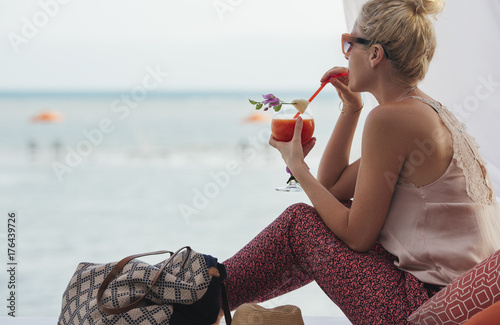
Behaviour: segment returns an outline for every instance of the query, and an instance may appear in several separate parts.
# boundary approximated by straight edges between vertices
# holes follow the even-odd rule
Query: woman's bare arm
[[[360,113],[345,112],[341,114],[338,120],[323,154],[319,166],[317,178],[326,188],[332,188],[349,165],[349,160],[354,134],[359,118]]]
[[[360,163],[360,158],[345,168],[338,179],[333,186],[328,188],[331,194],[340,201],[352,199],[354,195],[356,182]]]
[[[349,210],[341,204],[334,195],[319,182],[308,170],[304,162],[293,158],[295,148],[299,148],[301,138],[297,135],[295,145],[291,144],[291,151],[283,150],[284,155],[291,170],[300,183],[321,217],[330,230],[348,245],[351,249],[362,252],[369,250],[377,239],[387,216],[397,179],[387,175],[399,175],[403,161],[399,158],[405,156],[407,140],[398,124],[400,122],[390,113],[379,107],[370,112],[365,125],[362,143],[362,157],[359,163],[359,170],[356,182],[353,207]],[[285,146],[285,144],[278,144],[278,146]]]
[[[354,189],[340,188],[336,184],[341,178],[346,181],[346,176],[342,177],[344,172],[349,171],[348,176],[348,182],[341,183],[352,184],[356,177],[353,173],[355,166],[349,166],[349,160],[354,134],[357,126],[362,105],[360,94],[352,92],[348,89],[348,85],[349,81],[348,77],[337,78],[332,80],[332,84],[337,90],[339,96],[343,103],[343,112],[338,119],[328,143],[323,154],[319,167],[317,177],[321,184],[329,189],[336,188],[335,192],[340,193],[345,197],[346,193],[350,192]],[[323,76],[322,81],[328,80],[331,75],[344,71],[346,69],[337,67],[330,70]]]

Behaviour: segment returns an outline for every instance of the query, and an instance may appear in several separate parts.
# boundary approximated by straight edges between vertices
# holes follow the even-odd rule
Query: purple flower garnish
[[[280,100],[276,98],[277,99],[268,100],[264,101],[264,104],[269,104],[270,107],[276,106],[280,104]]]
[[[269,107],[271,107],[276,106],[280,104],[280,99],[275,97],[274,95],[270,94],[266,95],[263,95],[264,100],[265,99],[263,103],[265,105],[269,105]]]
[[[272,94],[261,95],[264,99],[264,101],[259,102],[251,100],[249,100],[252,105],[256,105],[257,110],[261,109],[264,105],[268,105],[263,109],[266,111],[270,108],[268,107],[273,107],[275,111],[279,111],[281,108],[282,104],[283,104],[281,100]]]

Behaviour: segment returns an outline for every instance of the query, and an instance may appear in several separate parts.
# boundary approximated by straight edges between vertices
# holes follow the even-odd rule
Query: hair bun
[[[414,6],[416,12],[419,13],[430,15],[435,17],[437,15],[443,11],[445,4],[445,0],[409,0],[412,5],[413,6]]]

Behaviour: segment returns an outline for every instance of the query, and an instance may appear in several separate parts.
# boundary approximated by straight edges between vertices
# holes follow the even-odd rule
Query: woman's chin
[[[352,92],[358,92],[358,93],[367,91],[365,85],[359,83],[354,79],[349,79],[348,89]]]
[[[349,91],[354,92],[361,92],[362,90],[357,87],[355,83],[350,80],[349,81],[348,87]]]

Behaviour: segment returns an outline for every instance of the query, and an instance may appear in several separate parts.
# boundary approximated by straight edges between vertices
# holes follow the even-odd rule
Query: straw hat
[[[305,325],[302,317],[301,311],[298,306],[290,305],[279,306],[271,309],[267,309],[255,303],[250,303],[248,304],[244,304],[237,308],[234,314],[232,325]]]

